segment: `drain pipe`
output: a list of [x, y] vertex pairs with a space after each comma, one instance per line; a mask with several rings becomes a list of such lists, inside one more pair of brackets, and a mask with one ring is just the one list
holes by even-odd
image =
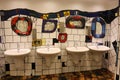
[[119, 36], [120, 32], [120, 0], [119, 0], [118, 5], [119, 9], [118, 7], [118, 40], [117, 44], [118, 50], [118, 63], [117, 67], [118, 65], [118, 69], [119, 73], [117, 78], [116, 76], [116, 80], [120, 80], [120, 34]]

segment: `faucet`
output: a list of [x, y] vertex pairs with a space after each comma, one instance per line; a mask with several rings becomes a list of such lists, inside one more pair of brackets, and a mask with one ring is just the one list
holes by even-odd
[[49, 52], [50, 43], [48, 40], [47, 47], [47, 48]]
[[17, 44], [17, 50], [19, 53], [20, 50], [20, 46], [18, 42]]
[[74, 45], [76, 49], [78, 45], [76, 41], [74, 44]]
[[98, 48], [98, 44], [99, 45], [97, 41], [96, 43], [96, 47]]

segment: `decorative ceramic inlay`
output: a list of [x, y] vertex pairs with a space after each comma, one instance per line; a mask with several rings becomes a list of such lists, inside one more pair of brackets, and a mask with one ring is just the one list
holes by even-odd
[[51, 33], [55, 31], [57, 27], [57, 20], [43, 20], [42, 27], [42, 32], [45, 33]]
[[21, 36], [26, 36], [30, 35], [32, 28], [32, 22], [30, 18], [26, 17], [14, 17], [13, 19], [12, 17], [11, 26], [13, 31], [17, 34]]

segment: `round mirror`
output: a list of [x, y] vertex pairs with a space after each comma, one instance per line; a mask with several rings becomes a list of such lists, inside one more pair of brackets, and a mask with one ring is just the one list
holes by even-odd
[[84, 29], [85, 25], [85, 19], [83, 17], [76, 15], [75, 16], [71, 16], [67, 17], [66, 22], [66, 27], [69, 28], [80, 29]]
[[105, 31], [106, 25], [103, 19], [99, 17], [97, 17], [92, 20], [91, 32], [93, 37], [98, 38], [104, 38], [105, 34]]
[[27, 21], [19, 20], [16, 24], [17, 29], [21, 31], [22, 32], [26, 32], [28, 27], [28, 22]]
[[13, 31], [17, 34], [21, 36], [25, 36], [30, 35], [32, 28], [32, 22], [30, 18], [26, 17], [14, 17], [11, 22], [11, 26]]
[[98, 22], [96, 22], [96, 27], [97, 25], [96, 30], [96, 34], [101, 34], [102, 32], [102, 25]]

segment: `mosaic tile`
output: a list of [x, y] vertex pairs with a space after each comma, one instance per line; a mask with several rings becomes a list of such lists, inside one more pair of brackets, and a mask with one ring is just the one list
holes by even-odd
[[46, 75], [36, 76], [11, 76], [7, 75], [1, 78], [1, 80], [114, 80], [114, 74], [108, 70], [103, 68], [102, 69], [98, 69], [90, 71], [86, 71], [76, 72], [63, 73], [59, 74]]

